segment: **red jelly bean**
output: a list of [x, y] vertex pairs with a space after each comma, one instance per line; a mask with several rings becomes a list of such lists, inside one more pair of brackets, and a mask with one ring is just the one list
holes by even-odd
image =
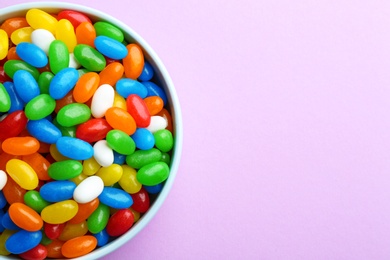
[[98, 119], [91, 119], [86, 122], [79, 125], [76, 131], [76, 137], [87, 142], [91, 143], [100, 140], [104, 139], [107, 134], [112, 128], [105, 119], [101, 118], [96, 118]]
[[6, 116], [0, 123], [0, 140], [3, 141], [8, 138], [18, 136], [25, 128], [28, 120], [26, 116], [25, 115], [24, 111], [19, 110], [11, 113]]
[[89, 17], [82, 13], [76, 11], [70, 10], [66, 10], [59, 12], [57, 16], [57, 20], [66, 19], [70, 21], [75, 29], [83, 22], [87, 22], [91, 23], [91, 21], [89, 18]]
[[59, 224], [55, 224], [45, 223], [44, 226], [44, 231], [46, 235], [49, 239], [56, 239], [59, 237], [63, 230], [65, 226], [65, 224], [63, 223]]
[[143, 99], [137, 95], [133, 94], [132, 94], [127, 97], [126, 103], [127, 105], [127, 109], [130, 114], [134, 119], [138, 127], [145, 128], [149, 126], [151, 118], [148, 108], [145, 103]]
[[134, 222], [134, 217], [132, 211], [129, 209], [123, 209], [119, 210], [111, 216], [107, 224], [106, 229], [107, 233], [111, 236], [116, 237], [114, 236], [119, 236], [123, 234], [130, 229]]
[[0, 83], [3, 83], [7, 81], [11, 81], [11, 79], [5, 72], [3, 66], [0, 66]]
[[48, 253], [46, 247], [40, 244], [37, 245], [37, 246], [21, 254], [19, 254], [19, 257], [26, 260], [42, 260], [46, 258]]
[[131, 195], [133, 202], [132, 208], [136, 211], [142, 213], [146, 212], [149, 209], [150, 205], [150, 201], [149, 196], [146, 190], [142, 187], [140, 191]]

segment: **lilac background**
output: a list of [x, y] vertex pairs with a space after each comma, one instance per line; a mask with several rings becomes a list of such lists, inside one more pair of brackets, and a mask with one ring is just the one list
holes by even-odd
[[[159, 55], [170, 73], [181, 101], [184, 123], [184, 146], [182, 160], [175, 184], [165, 203], [150, 224], [130, 242], [105, 259], [254, 259], [390, 259], [390, 2], [386, 0], [357, 1], [347, 0], [288, 1], [284, 0], [185, 1], [179, 0], [151, 1], [128, 0], [125, 8], [122, 0], [98, 1], [81, 1], [71, 0], [106, 12], [125, 22], [143, 37]], [[1, 8], [10, 5], [11, 1], [0, 0]], [[28, 1], [15, 0], [11, 3], [20, 3]]]

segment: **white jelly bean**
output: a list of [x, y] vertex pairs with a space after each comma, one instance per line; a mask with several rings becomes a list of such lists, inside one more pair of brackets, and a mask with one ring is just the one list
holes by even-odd
[[151, 116], [151, 120], [149, 126], [145, 129], [147, 129], [152, 133], [153, 133], [159, 130], [164, 129], [166, 128], [168, 124], [166, 119], [160, 116]]
[[69, 56], [69, 67], [73, 68], [78, 69], [81, 67], [80, 63], [77, 61], [73, 53], [70, 53]]
[[2, 170], [0, 170], [0, 189], [1, 191], [7, 182], [7, 174]]
[[94, 153], [94, 157], [95, 159], [101, 166], [106, 167], [107, 167], [113, 164], [114, 160], [114, 155], [113, 151], [108, 145], [106, 140], [101, 140], [97, 142], [96, 142], [93, 147]]
[[98, 118], [102, 118], [107, 110], [108, 109], [113, 106], [115, 93], [114, 88], [108, 84], [103, 84], [98, 88], [93, 96], [91, 106], [91, 110], [93, 117]]
[[48, 55], [49, 49], [51, 42], [55, 40], [55, 38], [53, 34], [49, 31], [44, 29], [37, 29], [33, 31], [31, 35], [31, 41], [40, 48]]
[[87, 203], [93, 200], [99, 196], [102, 192], [104, 188], [104, 184], [102, 179], [100, 177], [96, 176], [90, 176], [83, 180], [75, 189], [73, 193], [73, 197], [76, 202], [81, 203]]

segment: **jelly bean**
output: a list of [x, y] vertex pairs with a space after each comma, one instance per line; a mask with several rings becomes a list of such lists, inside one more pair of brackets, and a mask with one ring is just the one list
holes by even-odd
[[110, 210], [108, 206], [104, 204], [100, 203], [96, 209], [89, 217], [87, 221], [88, 230], [93, 234], [95, 234], [103, 230], [106, 226], [108, 222], [110, 214]]
[[21, 157], [22, 156], [12, 155], [5, 152], [2, 152], [0, 158], [0, 170], [4, 170], [5, 172], [6, 168], [6, 164], [7, 164], [9, 160], [14, 159], [20, 159]]
[[57, 24], [58, 20], [46, 12], [42, 10], [33, 8], [33, 9], [28, 10], [26, 14], [26, 18], [29, 25], [35, 29], [45, 29], [49, 31], [54, 34]]
[[50, 156], [51, 156], [53, 160], [52, 162], [58, 161], [56, 162], [58, 162], [66, 160], [70, 160], [71, 159], [67, 157], [62, 155], [58, 150], [55, 144], [51, 144], [49, 150]]
[[69, 158], [77, 160], [83, 160], [91, 158], [93, 155], [93, 147], [88, 143], [82, 140], [77, 138], [67, 137], [60, 137], [57, 142], [56, 145], [59, 152], [63, 155]]
[[82, 22], [76, 29], [76, 36], [78, 44], [82, 44], [89, 45], [89, 46], [94, 47], [94, 40], [96, 37], [96, 31], [92, 23], [88, 22]]
[[104, 183], [102, 179], [98, 176], [89, 176], [78, 185], [74, 191], [73, 196], [74, 200], [79, 203], [87, 203], [92, 201], [98, 197], [102, 192], [104, 187]]
[[7, 112], [11, 107], [11, 101], [10, 96], [2, 83], [0, 83], [0, 112]]
[[155, 144], [155, 142], [153, 134], [148, 130], [144, 128], [138, 128], [132, 136], [131, 134], [131, 136], [135, 143], [137, 148], [143, 150], [148, 150], [152, 148]]
[[107, 167], [101, 167], [96, 174], [96, 176], [100, 177], [102, 180], [104, 184], [104, 186], [110, 186], [114, 184], [120, 180], [122, 176], [123, 170], [121, 166], [117, 164], [113, 164]]
[[71, 90], [64, 98], [57, 100], [56, 99], [56, 104], [55, 113], [57, 113], [65, 106], [76, 102], [75, 101], [73, 98], [73, 95]]
[[24, 203], [28, 206], [32, 208], [34, 210], [39, 213], [47, 206], [51, 204], [50, 203], [44, 200], [38, 191], [32, 190], [28, 191], [24, 194]]
[[47, 255], [48, 258], [60, 259], [63, 259], [64, 257], [61, 252], [62, 244], [63, 246], [64, 242], [59, 240], [53, 240], [52, 242], [45, 246], [47, 250], [48, 254]]
[[138, 44], [131, 43], [126, 46], [127, 50], [128, 50], [128, 54], [123, 60], [123, 65], [125, 70], [125, 74], [127, 78], [133, 79], [137, 79], [141, 74], [143, 70], [144, 64], [144, 56], [141, 48]]
[[31, 43], [25, 42], [21, 42], [23, 43], [19, 43], [16, 47], [16, 52], [20, 58], [29, 64], [33, 66], [38, 68], [42, 68], [46, 66], [48, 63], [48, 59], [44, 51], [36, 45]]
[[143, 81], [149, 81], [153, 78], [154, 74], [154, 71], [152, 66], [149, 62], [145, 61], [144, 64], [144, 66], [141, 74], [138, 78], [138, 80]]
[[23, 202], [23, 199], [26, 192], [26, 190], [24, 189], [15, 182], [12, 178], [8, 178], [7, 181], [7, 182], [2, 191], [8, 203], [11, 204], [17, 202]]
[[15, 17], [7, 19], [1, 24], [0, 28], [6, 32], [8, 36], [9, 37], [10, 37], [12, 33], [16, 30], [20, 28], [27, 27], [29, 26], [25, 17]]
[[50, 45], [55, 39], [54, 35], [49, 31], [44, 29], [37, 29], [33, 31], [31, 35], [31, 42], [44, 51], [44, 52], [47, 56], [49, 55], [49, 51]]
[[73, 218], [76, 214], [78, 210], [78, 204], [73, 200], [66, 200], [64, 201], [58, 202], [50, 205], [44, 208], [41, 213], [41, 216], [43, 220], [44, 221], [51, 224], [59, 224], [64, 223], [69, 220]]
[[95, 237], [90, 235], [84, 235], [86, 236], [82, 236], [71, 239], [65, 242], [62, 247], [61, 251], [64, 256], [68, 258], [73, 258], [85, 255], [89, 253], [95, 249], [97, 245], [97, 241]]
[[121, 235], [125, 233], [130, 229], [134, 222], [134, 217], [132, 212], [128, 209], [121, 209], [111, 216], [107, 224], [106, 230], [109, 235], [113, 237], [116, 237]]
[[54, 74], [50, 72], [45, 72], [41, 73], [38, 79], [38, 84], [40, 91], [41, 94], [49, 94], [49, 91], [50, 83], [54, 76]]
[[77, 40], [76, 37], [72, 23], [68, 20], [64, 19], [58, 21], [55, 32], [56, 38], [58, 40], [62, 40], [60, 41], [64, 42], [68, 49], [69, 53], [73, 53], [74, 48], [77, 44]]
[[40, 94], [40, 92], [38, 84], [32, 75], [27, 71], [21, 70], [19, 70], [15, 72], [13, 80], [14, 80], [14, 84], [16, 92], [21, 99], [26, 103], [30, 101], [32, 99]]
[[24, 103], [16, 93], [16, 91], [12, 82], [4, 82], [4, 87], [9, 95], [10, 99], [10, 103], [11, 103], [8, 113], [10, 113], [14, 112], [18, 110], [22, 110], [24, 106]]
[[170, 156], [169, 154], [164, 152], [163, 154], [162, 152], [162, 156], [160, 161], [164, 162], [169, 165], [170, 163]]
[[49, 49], [49, 63], [51, 71], [55, 74], [59, 73], [62, 69], [68, 68], [69, 64], [69, 52], [67, 46], [62, 41], [58, 40], [55, 40], [51, 42]]
[[51, 164], [49, 168], [48, 169], [48, 173], [51, 178], [55, 180], [65, 180], [76, 177], [77, 176], [81, 174], [82, 170], [82, 165], [79, 161], [71, 160], [66, 160], [62, 161], [59, 161]]
[[25, 109], [26, 117], [31, 120], [38, 120], [46, 117], [52, 113], [54, 111], [56, 104], [55, 100], [49, 95], [47, 94], [40, 94], [34, 98], [29, 101], [26, 105]]
[[131, 137], [124, 132], [120, 130], [112, 130], [107, 133], [106, 139], [109, 147], [113, 149], [115, 151], [121, 154], [128, 155], [134, 153], [135, 149], [135, 144]]
[[45, 246], [46, 249], [46, 246], [53, 242], [53, 240], [49, 239], [43, 231], [42, 238], [40, 244]]
[[7, 60], [9, 61], [5, 62], [4, 67], [5, 72], [9, 77], [14, 78], [14, 75], [17, 71], [22, 70], [31, 74], [35, 80], [38, 80], [38, 78], [40, 74], [38, 70], [34, 67], [23, 61], [19, 60]]
[[95, 47], [97, 50], [105, 56], [109, 58], [115, 59], [117, 60], [122, 59], [127, 56], [128, 52], [128, 51], [124, 45], [120, 42], [111, 38], [106, 36], [101, 35], [96, 37], [94, 41]]
[[57, 19], [60, 21], [61, 19], [65, 19], [71, 22], [74, 28], [77, 28], [80, 24], [84, 22], [88, 22], [91, 23], [91, 21], [89, 17], [79, 12], [71, 10], [63, 10], [58, 13]]
[[0, 120], [0, 140], [3, 141], [7, 139], [7, 138], [14, 137], [18, 136], [26, 126], [27, 122], [27, 117], [26, 117], [24, 112], [20, 110], [8, 114], [1, 122]]
[[96, 210], [99, 205], [99, 200], [96, 198], [86, 203], [82, 203], [78, 204], [79, 206], [78, 212], [77, 213], [72, 219], [67, 222], [69, 223], [76, 224], [84, 221], [89, 218], [90, 215]]
[[117, 81], [121, 79], [124, 73], [124, 68], [122, 64], [118, 62], [113, 62], [105, 67], [99, 74], [100, 80], [100, 84], [108, 84], [112, 86], [116, 85]]
[[164, 104], [164, 105], [168, 103], [168, 99], [166, 95], [166, 94], [163, 89], [154, 83], [150, 81], [146, 81], [141, 83], [147, 88], [148, 92], [148, 96], [158, 96], [163, 100]]
[[76, 133], [76, 137], [87, 142], [92, 143], [102, 139], [104, 139], [107, 134], [112, 128], [105, 119], [101, 118], [93, 118], [95, 119], [91, 119], [84, 123], [80, 124], [77, 128]]
[[19, 185], [24, 189], [28, 190], [32, 190], [36, 188], [38, 185], [38, 178], [36, 173], [32, 167], [30, 165], [23, 161], [18, 159], [12, 159], [6, 163], [6, 170], [10, 177]]
[[23, 253], [19, 254], [19, 257], [26, 260], [41, 260], [46, 259], [47, 255], [47, 251], [46, 247], [40, 244], [37, 245], [37, 246]]
[[136, 193], [141, 189], [142, 185], [137, 179], [136, 176], [137, 173], [135, 169], [132, 168], [127, 165], [122, 165], [123, 173], [121, 178], [118, 182], [121, 188], [128, 193], [132, 194], [135, 193]]
[[100, 168], [101, 167], [99, 163], [96, 161], [94, 157], [88, 159], [83, 161], [83, 174], [87, 175], [88, 176], [94, 175]]
[[143, 186], [148, 193], [153, 194], [157, 194], [162, 190], [163, 186], [162, 182], [161, 184], [160, 182], [159, 184], [151, 186], [143, 185], [145, 186]]
[[101, 166], [105, 167], [109, 166], [113, 163], [114, 159], [113, 151], [108, 145], [106, 140], [100, 140], [95, 143], [93, 147], [94, 151], [94, 155], [93, 155], [95, 159]]
[[11, 253], [16, 254], [20, 254], [32, 249], [38, 245], [42, 237], [42, 235], [41, 231], [36, 231], [32, 232], [24, 230], [21, 230], [13, 234], [6, 240], [5, 244], [5, 248]]
[[[2, 170], [0, 170], [0, 190], [2, 190], [5, 185], [7, 181], [7, 174]], [[1, 209], [2, 207], [0, 205], [0, 207]], [[2, 192], [1, 195], [2, 197]], [[0, 204], [1, 205], [1, 202]]]
[[109, 242], [110, 237], [107, 232], [106, 229], [103, 229], [103, 230], [95, 234], [92, 235], [97, 239], [97, 246], [101, 247], [105, 245]]
[[153, 116], [159, 113], [162, 109], [164, 105], [163, 100], [158, 96], [149, 96], [144, 99], [144, 101], [148, 109], [151, 116]]
[[37, 139], [37, 140], [50, 144], [56, 143], [57, 141], [62, 135], [61, 131], [52, 123], [48, 120], [46, 119], [42, 119], [40, 120], [30, 120], [27, 124], [27, 129], [31, 135]]
[[73, 197], [73, 193], [76, 187], [76, 184], [70, 181], [66, 180], [61, 180], [63, 181], [55, 181], [49, 182], [43, 185], [40, 189], [40, 193], [43, 199], [49, 202], [57, 202], [70, 199]]
[[110, 207], [117, 209], [129, 208], [133, 203], [133, 201], [130, 195], [126, 192], [120, 189], [111, 187], [104, 187], [103, 191], [98, 197], [101, 203], [102, 203]]
[[7, 55], [9, 46], [9, 39], [7, 33], [2, 29], [0, 29], [0, 60], [1, 60], [8, 56]]
[[40, 145], [37, 139], [32, 137], [13, 137], [6, 139], [2, 144], [2, 148], [4, 152], [14, 155], [26, 155], [34, 153], [38, 151]]
[[[74, 53], [70, 53], [69, 56], [69, 67], [73, 68], [78, 69], [82, 66], [81, 65], [77, 60], [74, 55]], [[80, 74], [79, 75], [80, 77]]]
[[124, 38], [124, 34], [123, 33], [120, 29], [113, 25], [107, 22], [100, 21], [93, 24], [95, 28], [97, 36], [103, 35], [109, 37], [118, 41], [119, 42], [123, 42]]
[[137, 178], [140, 183], [144, 185], [152, 186], [161, 183], [167, 179], [169, 175], [169, 168], [167, 164], [163, 162], [155, 162], [146, 165], [140, 168], [137, 173]]
[[5, 245], [5, 243], [11, 235], [12, 235], [17, 231], [5, 229], [4, 232], [1, 233], [0, 238], [0, 255], [4, 255], [5, 256], [11, 254], [6, 248]]
[[137, 169], [141, 168], [141, 167], [153, 162], [159, 162], [162, 156], [161, 151], [155, 148], [152, 148], [148, 150], [138, 150], [131, 154], [126, 157], [126, 163], [130, 166]]
[[11, 47], [8, 51], [8, 53], [6, 59], [11, 60], [21, 60], [21, 59], [17, 53], [16, 52], [16, 47], [14, 46], [15, 47]]
[[84, 180], [88, 177], [88, 176], [82, 173], [81, 174], [73, 178], [69, 179], [69, 180], [73, 182], [77, 185], [78, 185]]
[[88, 228], [86, 220], [82, 222], [73, 224], [68, 222], [66, 224], [60, 236], [59, 235], [59, 240], [65, 241], [78, 237], [83, 236], [88, 232]]
[[132, 94], [127, 97], [127, 107], [128, 111], [130, 114], [134, 119], [138, 127], [147, 127], [150, 123], [150, 114], [146, 105], [142, 98], [141, 99], [138, 95]]
[[111, 107], [106, 111], [105, 116], [108, 123], [112, 128], [123, 131], [124, 132], [129, 135], [132, 135], [136, 130], [136, 123], [133, 117], [126, 111], [120, 108], [116, 107]]
[[163, 130], [158, 130], [158, 131], [154, 133], [155, 144], [158, 149], [163, 152], [169, 152], [173, 147], [174, 140], [171, 132], [165, 129], [161, 129]]
[[31, 42], [31, 35], [33, 31], [33, 28], [29, 27], [25, 27], [15, 30], [11, 35], [11, 37], [10, 37], [13, 44], [17, 45], [23, 42]]
[[165, 129], [168, 125], [167, 120], [160, 116], [151, 116], [151, 121], [148, 127], [145, 128], [147, 129], [153, 134], [159, 130]]
[[38, 153], [43, 154], [49, 154], [50, 150], [50, 144], [42, 142], [41, 140], [40, 142], [40, 147], [38, 151]]
[[73, 89], [76, 84], [79, 77], [77, 70], [73, 68], [65, 68], [58, 72], [53, 78], [50, 83], [49, 90], [50, 96], [54, 98], [55, 99], [60, 99], [64, 97], [69, 91]]
[[131, 208], [130, 209], [133, 214], [134, 218], [134, 222], [136, 222], [140, 219], [141, 215], [140, 213]]
[[131, 194], [132, 200], [133, 198], [133, 203], [132, 208], [136, 211], [142, 213], [144, 213], [149, 209], [150, 205], [150, 201], [148, 193], [144, 188], [140, 188], [142, 189], [138, 192], [134, 194]]
[[106, 65], [106, 61], [103, 55], [100, 53], [95, 49], [88, 45], [84, 44], [78, 44], [74, 49], [74, 54], [79, 63], [85, 68], [90, 71], [100, 71], [104, 69]]
[[108, 109], [113, 105], [115, 91], [114, 91], [113, 87], [107, 84], [103, 84], [97, 89], [92, 98], [91, 109], [92, 115], [96, 118], [102, 118], [105, 114]]
[[16, 230], [21, 230], [22, 228], [18, 226], [14, 223], [10, 217], [8, 210], [2, 217], [1, 221], [1, 225], [6, 229], [13, 230], [18, 231]]
[[134, 94], [138, 95], [139, 97], [144, 98], [147, 96], [148, 92], [145, 86], [139, 82], [135, 80], [127, 78], [124, 78], [117, 81], [116, 86], [116, 90], [122, 97], [127, 98], [129, 95]]
[[57, 120], [59, 124], [66, 127], [73, 126], [86, 122], [91, 116], [91, 111], [89, 107], [87, 105], [83, 104], [76, 103], [72, 103], [65, 106], [58, 112], [57, 116]]
[[18, 226], [23, 229], [27, 231], [36, 231], [40, 230], [43, 226], [43, 222], [42, 219], [38, 213], [28, 206], [22, 203], [14, 203], [10, 205], [9, 210], [9, 215], [13, 222]]
[[65, 223], [58, 224], [54, 224], [46, 223], [44, 225], [44, 230], [45, 234], [48, 238], [52, 240], [57, 239], [58, 239], [62, 232], [65, 226]]
[[[8, 81], [13, 80], [5, 73], [4, 68], [3, 66], [0, 66], [0, 83], [4, 83]], [[4, 62], [4, 64], [7, 60], [5, 58], [4, 60], [0, 60], [0, 63]], [[3, 63], [2, 65], [4, 65]]]
[[90, 72], [81, 76], [75, 86], [73, 92], [73, 96], [75, 100], [76, 101], [80, 103], [84, 103], [88, 101], [93, 95], [97, 89], [98, 88], [100, 79], [98, 74], [94, 72]]
[[162, 117], [167, 121], [167, 125], [166, 129], [169, 130], [172, 134], [173, 132], [173, 128], [172, 119], [170, 114], [164, 107], [157, 115]]
[[[127, 111], [127, 109], [126, 100], [116, 92], [115, 93], [113, 107], [121, 108], [122, 109], [126, 111]], [[107, 114], [107, 111], [106, 112]]]
[[126, 155], [120, 154], [114, 151], [114, 161], [113, 163], [122, 165], [123, 163], [124, 165], [125, 161]]

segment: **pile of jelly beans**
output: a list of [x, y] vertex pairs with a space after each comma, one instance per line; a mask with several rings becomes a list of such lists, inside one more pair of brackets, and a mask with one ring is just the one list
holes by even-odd
[[141, 48], [137, 43], [126, 42], [123, 31], [107, 21], [93, 21], [85, 14], [71, 10], [63, 10], [54, 14], [38, 9], [29, 9], [24, 17], [14, 17], [1, 22], [0, 30], [0, 255], [17, 255], [23, 259], [72, 258], [85, 255], [127, 232], [132, 226], [149, 208], [153, 200], [160, 191], [169, 175], [169, 168], [174, 141], [171, 116], [168, 107], [166, 94], [157, 81], [152, 65], [145, 58]]

